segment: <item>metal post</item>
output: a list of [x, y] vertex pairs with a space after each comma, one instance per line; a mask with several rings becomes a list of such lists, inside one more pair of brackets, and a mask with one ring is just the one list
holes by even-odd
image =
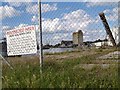
[[1, 57], [3, 61], [5, 61], [8, 66], [12, 69], [14, 68], [12, 66], [7, 60], [6, 61], [0, 53], [0, 57]]
[[114, 47], [115, 45], [116, 47], [116, 43], [111, 31], [107, 21], [103, 12], [99, 13], [99, 15], [102, 21], [104, 26], [107, 33], [108, 36], [109, 34], [109, 37]]
[[39, 37], [40, 35], [39, 48], [39, 54], [40, 64], [40, 68], [42, 68], [43, 62], [43, 54], [42, 41], [42, 24], [41, 11], [41, 0], [38, 0], [38, 11], [39, 23], [39, 28], [40, 32]]

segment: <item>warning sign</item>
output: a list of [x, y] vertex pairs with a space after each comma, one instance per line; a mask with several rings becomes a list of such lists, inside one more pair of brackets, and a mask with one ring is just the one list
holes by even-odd
[[37, 53], [37, 43], [36, 39], [35, 26], [29, 26], [20, 28], [15, 29], [6, 31], [7, 48], [7, 52], [8, 56], [16, 55], [20, 55], [31, 54]]

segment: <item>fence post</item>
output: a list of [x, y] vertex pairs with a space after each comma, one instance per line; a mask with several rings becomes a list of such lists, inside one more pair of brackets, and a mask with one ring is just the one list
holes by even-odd
[[40, 37], [39, 46], [39, 54], [40, 64], [40, 68], [42, 68], [43, 64], [43, 54], [42, 41], [42, 24], [41, 11], [41, 0], [38, 0], [38, 11], [39, 23], [39, 28], [40, 32], [39, 37], [40, 35], [39, 39]]

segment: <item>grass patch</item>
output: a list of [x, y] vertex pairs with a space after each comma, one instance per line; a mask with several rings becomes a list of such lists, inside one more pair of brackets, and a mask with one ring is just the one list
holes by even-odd
[[[118, 65], [116, 64], [109, 64], [111, 65], [107, 68], [105, 68], [105, 69], [97, 65], [90, 69], [85, 69], [78, 66], [81, 64], [94, 64], [93, 61], [97, 59], [95, 58], [97, 57], [104, 54], [115, 50], [110, 49], [112, 50], [93, 50], [94, 52], [98, 52], [97, 53], [89, 55], [84, 55], [81, 57], [80, 57], [73, 59], [65, 59], [61, 61], [57, 61], [51, 60], [44, 61], [44, 65], [42, 69], [42, 75], [40, 72], [39, 63], [37, 63], [33, 64], [28, 62], [29, 63], [18, 64], [14, 64], [14, 70], [12, 70], [8, 67], [5, 64], [3, 67], [3, 88], [117, 88], [119, 87], [118, 82]], [[66, 52], [65, 54], [74, 53], [72, 52]], [[77, 53], [83, 53], [80, 51], [78, 52], [74, 52]]]

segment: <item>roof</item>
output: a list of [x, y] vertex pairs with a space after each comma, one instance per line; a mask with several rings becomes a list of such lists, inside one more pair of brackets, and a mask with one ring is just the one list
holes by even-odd
[[98, 39], [99, 40], [91, 41], [87, 41], [83, 43], [95, 43], [100, 42], [109, 41], [106, 39], [102, 40]]
[[73, 32], [73, 34], [83, 33], [82, 30], [78, 30], [78, 32]]
[[109, 41], [107, 39], [101, 40], [99, 39], [95, 41], [92, 43], [100, 42]]

